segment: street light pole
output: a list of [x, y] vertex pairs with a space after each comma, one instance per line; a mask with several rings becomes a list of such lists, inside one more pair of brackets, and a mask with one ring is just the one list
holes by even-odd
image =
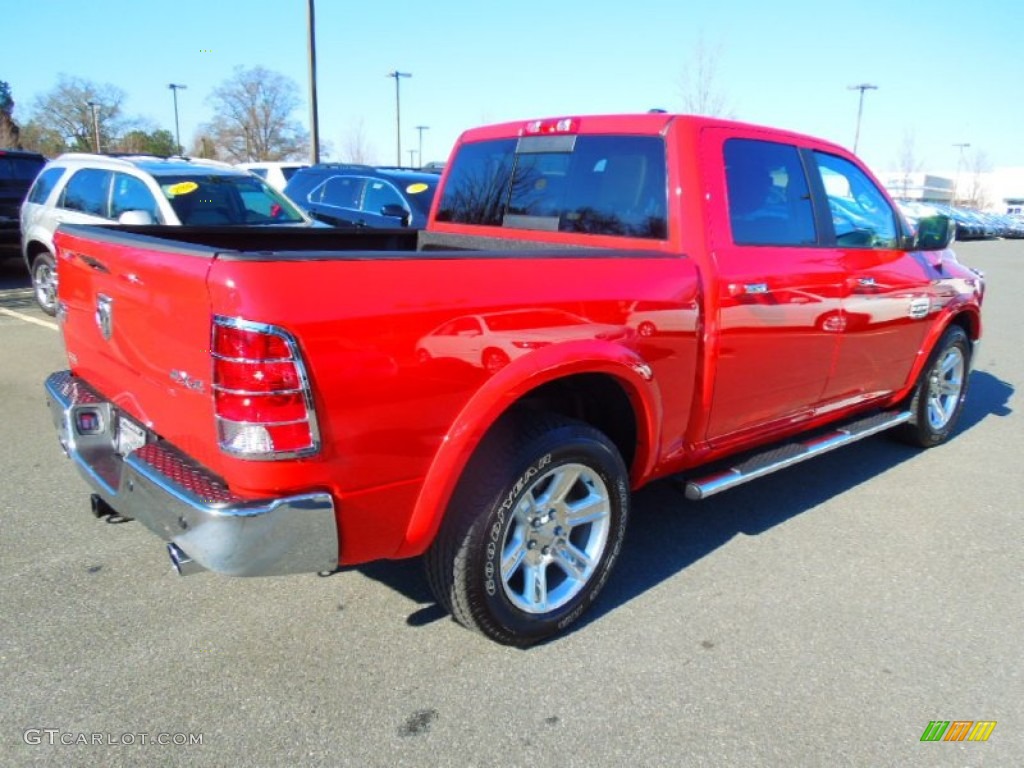
[[400, 110], [400, 87], [399, 89], [400, 78], [410, 78], [413, 74], [400, 72], [396, 69], [386, 75], [395, 79], [396, 89], [396, 165], [401, 166], [401, 133]]
[[308, 0], [308, 49], [309, 71], [310, 111], [310, 158], [311, 164], [315, 165], [320, 162], [320, 153], [316, 77], [315, 36], [314, 0]]
[[959, 148], [959, 153], [957, 167], [951, 203], [951, 205], [955, 206], [956, 202], [960, 176], [963, 163], [964, 154], [964, 150], [970, 147], [971, 143], [954, 143], [953, 146]]
[[420, 167], [422, 168], [424, 164], [423, 147], [423, 132], [429, 128], [429, 126], [423, 125], [418, 125], [414, 127], [419, 132], [419, 152], [418, 154]]
[[848, 86], [848, 90], [860, 90], [855, 137], [853, 149], [854, 154], [857, 153], [864, 97], [865, 90], [877, 90], [878, 86], [866, 83], [856, 85]]
[[183, 148], [180, 142], [180, 134], [177, 93], [179, 89], [187, 89], [187, 86], [183, 84], [168, 83], [168, 88], [172, 90], [174, 106], [175, 126], [176, 149], [178, 154], [183, 154]]
[[95, 138], [95, 150], [98, 155], [101, 151], [100, 146], [100, 134], [97, 110], [97, 104], [93, 100], [86, 103], [90, 108], [92, 112]]

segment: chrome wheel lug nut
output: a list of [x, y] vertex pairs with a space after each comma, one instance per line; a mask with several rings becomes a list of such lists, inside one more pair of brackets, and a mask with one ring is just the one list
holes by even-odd
[[533, 540], [529, 540], [527, 543], [527, 548], [531, 550], [535, 549], [537, 545], [537, 542]]
[[550, 546], [546, 546], [542, 548], [541, 553], [542, 555], [546, 555], [550, 554]]

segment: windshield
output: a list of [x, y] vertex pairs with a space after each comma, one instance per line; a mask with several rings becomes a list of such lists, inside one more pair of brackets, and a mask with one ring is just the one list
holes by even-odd
[[182, 224], [187, 226], [284, 224], [305, 222], [304, 218], [290, 201], [256, 176], [248, 175], [196, 174], [161, 176], [157, 179], [163, 192]]

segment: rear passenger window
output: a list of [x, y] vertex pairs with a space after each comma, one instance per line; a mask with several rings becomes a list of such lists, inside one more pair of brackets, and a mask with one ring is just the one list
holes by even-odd
[[837, 156], [816, 152], [815, 156], [829, 204], [837, 245], [842, 247], [890, 249], [897, 247], [897, 232], [894, 212], [885, 197], [874, 184], [857, 166], [845, 159]]
[[109, 219], [108, 210], [108, 199], [112, 172], [98, 169], [83, 169], [74, 173], [64, 189], [60, 206], [63, 208]]
[[359, 210], [361, 195], [365, 181], [362, 177], [334, 176], [324, 182], [310, 194], [309, 199], [314, 202], [318, 202], [331, 206]]
[[38, 176], [33, 184], [26, 201], [33, 203], [40, 204], [45, 203], [51, 193], [64, 172], [65, 168], [55, 167], [44, 171]]
[[731, 228], [734, 243], [745, 245], [813, 245], [818, 241], [808, 185], [797, 148], [791, 145], [746, 139], [731, 139], [725, 142], [724, 152]]

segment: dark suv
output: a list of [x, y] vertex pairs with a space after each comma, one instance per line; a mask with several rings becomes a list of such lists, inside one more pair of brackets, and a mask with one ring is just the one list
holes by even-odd
[[[9, 149], [0, 149], [0, 245], [17, 244], [20, 239], [19, 209], [35, 177], [46, 161], [43, 155], [33, 152]], [[12, 251], [12, 255], [17, 256], [17, 252]]]
[[421, 230], [425, 225], [439, 179], [439, 174], [414, 169], [326, 163], [298, 170], [289, 181], [284, 191], [289, 198], [314, 218], [332, 225], [379, 228], [393, 228], [406, 227]]

